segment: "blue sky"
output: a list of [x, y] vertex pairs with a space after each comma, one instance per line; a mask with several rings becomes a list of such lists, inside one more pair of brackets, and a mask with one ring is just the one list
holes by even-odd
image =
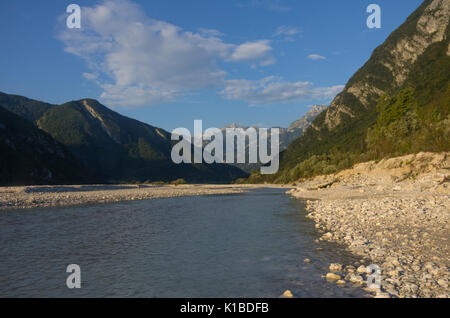
[[[329, 104], [333, 97], [356, 71], [367, 61], [373, 50], [422, 3], [418, 0], [347, 0], [343, 1], [327, 0], [308, 1], [292, 0], [168, 0], [161, 1], [119, 0], [104, 1], [76, 0], [16, 1], [0, 0], [0, 91], [24, 96], [57, 104], [76, 99], [94, 98], [122, 114], [168, 130], [178, 127], [192, 128], [194, 119], [202, 119], [205, 127], [220, 127], [233, 123], [249, 125], [286, 127], [305, 113], [313, 104]], [[82, 30], [71, 30], [66, 27], [66, 8], [71, 2], [81, 6]], [[382, 29], [368, 29], [366, 7], [372, 3], [378, 4], [382, 11]]]

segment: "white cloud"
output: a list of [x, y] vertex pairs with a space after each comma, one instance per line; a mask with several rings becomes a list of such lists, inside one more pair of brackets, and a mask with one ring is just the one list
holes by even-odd
[[265, 65], [275, 62], [270, 53], [272, 49], [268, 40], [249, 42], [239, 45], [224, 42], [219, 36], [219, 31], [203, 29], [200, 33], [189, 32], [166, 22], [148, 18], [139, 6], [127, 0], [106, 0], [95, 6], [82, 8], [82, 30], [64, 28], [58, 37], [65, 44], [65, 51], [85, 59], [90, 70], [84, 77], [94, 80], [91, 74], [99, 74], [96, 80], [103, 90], [101, 98], [110, 105], [126, 107], [142, 106], [172, 100], [196, 90], [218, 87], [223, 87], [227, 73], [218, 66], [218, 60], [233, 62], [245, 62], [254, 65]]
[[329, 87], [314, 87], [313, 83], [300, 81], [296, 82], [288, 82], [279, 77], [270, 76], [259, 80], [247, 80], [243, 79], [235, 80], [228, 80], [225, 89], [221, 92], [226, 98], [244, 100], [252, 104], [292, 103], [293, 102], [313, 100], [318, 100], [323, 101], [332, 99], [343, 90], [344, 86], [340, 85]]
[[[269, 40], [248, 41], [241, 44], [226, 43], [221, 38], [222, 32], [212, 29], [200, 29], [196, 32], [190, 32], [166, 22], [148, 18], [138, 6], [128, 0], [106, 0], [95, 6], [82, 8], [83, 28], [79, 30], [64, 28], [58, 37], [65, 44], [65, 51], [85, 59], [89, 70], [81, 75], [102, 88], [101, 100], [112, 106], [131, 107], [146, 106], [156, 103], [169, 102], [203, 89], [222, 89], [221, 95], [229, 99], [241, 99], [253, 104], [288, 103], [305, 100], [330, 100], [341, 90], [344, 86], [316, 87], [310, 82], [290, 82], [278, 77], [266, 77], [259, 80], [227, 79], [227, 73], [219, 66], [219, 62], [236, 63], [247, 63], [253, 66], [261, 66], [273, 64], [275, 60], [272, 54], [273, 49]], [[295, 28], [280, 27], [275, 34], [279, 36], [294, 36], [300, 34], [300, 30]]]
[[98, 78], [98, 74], [90, 73], [86, 72], [82, 74], [84, 78], [86, 78], [88, 80], [92, 80], [92, 81], [97, 79]]
[[221, 37], [225, 35], [221, 32], [217, 30], [213, 29], [200, 28], [199, 30], [198, 28], [199, 33], [201, 33], [203, 35], [217, 37]]
[[274, 37], [282, 37], [287, 41], [294, 41], [296, 37], [301, 37], [301, 33], [302, 33], [301, 29], [296, 27], [291, 27], [284, 25], [279, 27], [278, 27], [273, 36]]
[[261, 41], [248, 42], [240, 45], [236, 47], [230, 58], [231, 61], [239, 62], [246, 61], [258, 61], [262, 65], [269, 65], [274, 63], [275, 61], [271, 54], [272, 48], [270, 44], [270, 41], [266, 40], [259, 40]]
[[307, 56], [308, 59], [315, 60], [326, 60], [326, 57], [316, 54], [311, 54]]

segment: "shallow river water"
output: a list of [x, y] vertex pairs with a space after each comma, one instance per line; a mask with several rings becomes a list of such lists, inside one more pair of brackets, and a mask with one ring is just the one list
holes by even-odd
[[[284, 194], [284, 189], [263, 189], [241, 194], [174, 198], [66, 208], [0, 212], [0, 297], [261, 297], [278, 297], [288, 288], [297, 297], [360, 297], [365, 294], [358, 288], [335, 286], [322, 278], [331, 262], [345, 263], [357, 261], [341, 247], [332, 243], [313, 243], [319, 237], [313, 222], [305, 217], [304, 203]], [[68, 289], [66, 284], [68, 264], [78, 264], [81, 269], [81, 289]], [[311, 264], [304, 263], [305, 258], [311, 259]]]

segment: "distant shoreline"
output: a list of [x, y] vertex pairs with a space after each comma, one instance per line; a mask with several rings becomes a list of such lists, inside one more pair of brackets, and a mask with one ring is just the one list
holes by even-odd
[[188, 185], [98, 185], [75, 185], [53, 186], [32, 186], [0, 187], [0, 211], [11, 210], [21, 210], [39, 208], [48, 208], [65, 207], [94, 204], [115, 203], [130, 201], [147, 200], [161, 198], [169, 198], [187, 196], [212, 195], [221, 195], [242, 193], [259, 188], [290, 188], [282, 185], [271, 185], [267, 184], [259, 185], [212, 185], [200, 184], [198, 185], [190, 184]]

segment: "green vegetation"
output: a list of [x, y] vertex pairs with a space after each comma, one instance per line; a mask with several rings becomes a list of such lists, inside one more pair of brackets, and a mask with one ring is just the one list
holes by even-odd
[[55, 141], [51, 136], [37, 128], [31, 123], [23, 118], [12, 113], [0, 106], [0, 185], [25, 185], [95, 183], [101, 180], [97, 175], [81, 163], [61, 144]]
[[[449, 45], [449, 25], [447, 25], [444, 40], [431, 45], [412, 63], [408, 60], [400, 61], [401, 65], [396, 65], [396, 60], [391, 52], [401, 40], [413, 38], [417, 33], [417, 23], [431, 1], [427, 0], [408, 18], [406, 22], [390, 35], [383, 45], [376, 48], [368, 62], [351, 78], [343, 92], [337, 96], [333, 103], [337, 107], [345, 107], [347, 111], [341, 113], [340, 120], [334, 128], [328, 128], [329, 120], [335, 120], [330, 109], [319, 115], [313, 123], [314, 128], [308, 129], [303, 136], [293, 142], [287, 150], [280, 155], [280, 170], [276, 175], [263, 176], [255, 172], [244, 182], [257, 183], [266, 182], [287, 183], [318, 175], [334, 173], [352, 166], [356, 163], [424, 151], [435, 152], [450, 151], [450, 57], [447, 53]], [[364, 99], [358, 99], [348, 88], [364, 87]], [[406, 70], [407, 75], [401, 85], [396, 85], [395, 75]], [[387, 65], [396, 70], [392, 72]], [[381, 96], [377, 92], [384, 92]]]
[[[435, 102], [429, 107], [427, 112], [421, 110], [414, 96], [414, 91], [410, 89], [403, 90], [395, 97], [383, 96], [377, 106], [378, 114], [377, 122], [373, 127], [368, 130], [366, 141], [368, 146], [370, 157], [375, 159], [385, 157], [396, 156], [423, 151], [427, 151], [436, 152], [450, 150], [450, 118], [448, 114], [450, 97], [449, 93], [450, 87], [442, 100]], [[440, 112], [439, 108], [447, 102], [447, 112]], [[430, 109], [432, 109], [432, 115], [430, 116]]]
[[176, 186], [179, 185], [183, 185], [188, 183], [183, 179], [181, 178], [179, 179], [178, 179], [174, 181], [171, 182], [171, 184]]
[[377, 106], [378, 115], [376, 124], [368, 130], [366, 141], [369, 150], [376, 159], [384, 156], [398, 155], [410, 152], [415, 142], [411, 137], [415, 135], [419, 129], [419, 124], [417, 116], [417, 104], [413, 96], [413, 92], [410, 88], [401, 91], [396, 97], [390, 97], [386, 95], [382, 96]]
[[147, 183], [155, 186], [160, 186], [167, 185], [167, 183], [162, 181], [157, 181], [153, 182]]
[[103, 182], [120, 183], [139, 183], [157, 181], [170, 182], [181, 178], [192, 183], [228, 183], [240, 177], [249, 176], [238, 168], [227, 165], [218, 164], [214, 165], [174, 164], [171, 160], [172, 143], [170, 134], [163, 130], [123, 116], [107, 108], [95, 100], [89, 99], [71, 102], [58, 106], [31, 100], [24, 97], [9, 95], [0, 93], [0, 105], [28, 120], [29, 125], [35, 124], [34, 128], [52, 137], [61, 145], [67, 147], [66, 151], [78, 160], [79, 164], [87, 168], [77, 172], [84, 177], [84, 171], [95, 171]]
[[0, 106], [11, 112], [16, 114], [23, 118], [24, 118], [33, 123], [39, 118], [47, 111], [54, 106], [50, 104], [37, 101], [20, 96], [15, 95], [11, 95], [5, 94], [0, 92]]

